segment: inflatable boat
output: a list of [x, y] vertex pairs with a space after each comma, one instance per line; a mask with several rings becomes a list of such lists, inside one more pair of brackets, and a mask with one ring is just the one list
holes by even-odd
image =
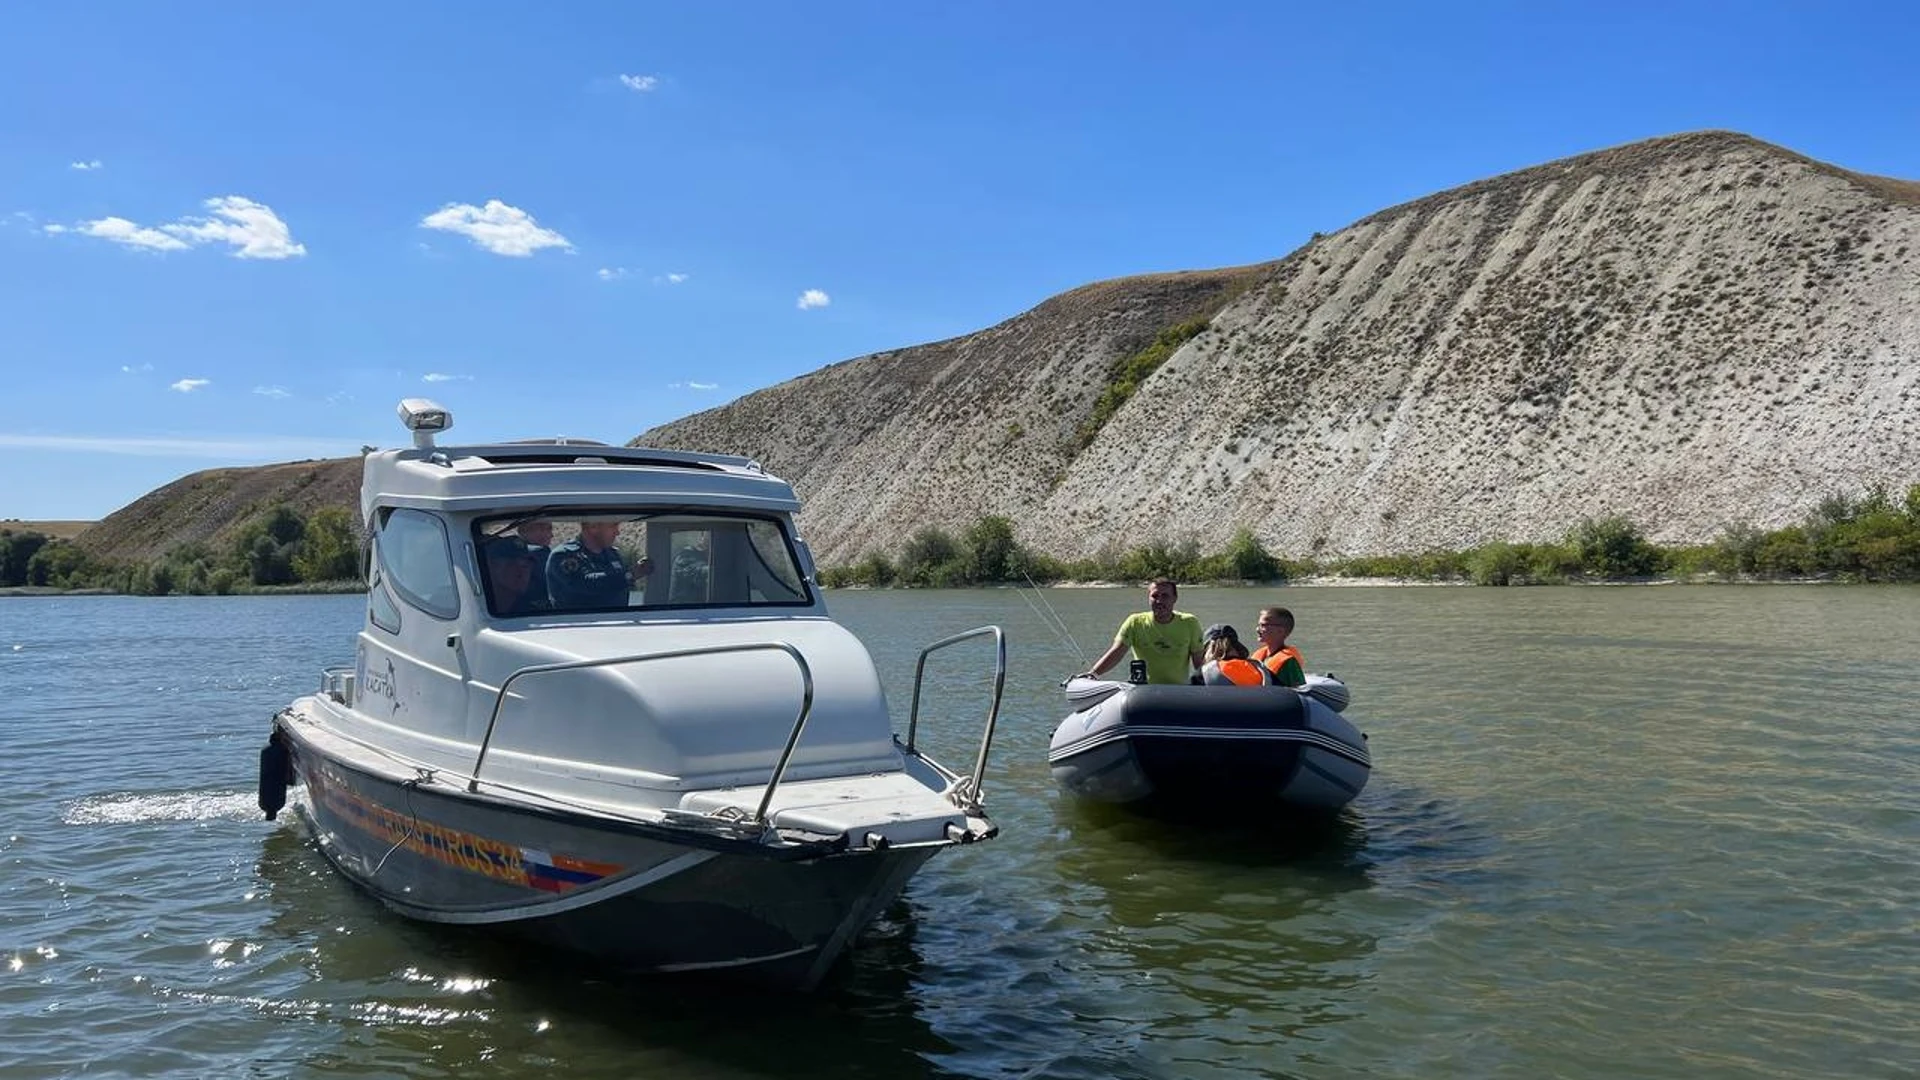
[[1328, 676], [1313, 675], [1305, 687], [1149, 685], [1076, 678], [1064, 686], [1072, 712], [1054, 730], [1047, 759], [1056, 782], [1070, 795], [1103, 803], [1186, 805], [1275, 803], [1300, 810], [1331, 811], [1346, 805], [1363, 790], [1372, 769], [1366, 738], [1342, 713], [1349, 699], [1346, 685]]

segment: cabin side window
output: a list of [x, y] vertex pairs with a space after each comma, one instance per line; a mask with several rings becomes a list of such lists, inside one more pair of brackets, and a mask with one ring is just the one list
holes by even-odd
[[369, 546], [373, 553], [367, 573], [369, 583], [368, 600], [369, 620], [377, 627], [390, 633], [397, 634], [401, 626], [401, 612], [391, 595], [379, 568], [380, 562], [377, 555], [378, 541], [374, 540]]
[[459, 614], [459, 599], [454, 579], [448, 539], [444, 525], [437, 517], [417, 510], [400, 508], [390, 511], [380, 530], [376, 549], [383, 575], [403, 601], [437, 618], [452, 619]]
[[807, 598], [804, 582], [794, 556], [788, 545], [785, 533], [774, 522], [763, 521], [748, 521], [745, 526], [753, 555], [752, 591], [758, 601], [773, 603], [805, 602]]

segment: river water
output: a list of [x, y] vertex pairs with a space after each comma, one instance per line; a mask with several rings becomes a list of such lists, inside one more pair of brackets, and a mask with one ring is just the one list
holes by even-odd
[[[1920, 1054], [1920, 598], [1913, 588], [1758, 587], [1187, 589], [1181, 609], [1251, 632], [1257, 606], [1283, 602], [1296, 612], [1308, 667], [1347, 679], [1376, 763], [1371, 786], [1333, 825], [1313, 830], [1248, 820], [1168, 824], [1097, 812], [1059, 796], [1044, 765], [1048, 735], [1063, 711], [1058, 687], [1144, 599], [1140, 589], [834, 593], [831, 604], [875, 652], [903, 727], [917, 650], [937, 637], [993, 622], [1009, 633], [1007, 696], [985, 783], [1000, 838], [933, 861], [822, 990], [805, 998], [620, 979], [542, 964], [490, 939], [402, 921], [336, 877], [289, 814], [265, 823], [252, 804], [256, 755], [272, 712], [348, 656], [362, 606], [356, 597], [0, 599], [0, 1076], [514, 1077], [544, 1074], [705, 1077], [1911, 1077]], [[922, 738], [951, 765], [970, 763], [984, 714], [985, 648], [958, 647], [931, 664]]]

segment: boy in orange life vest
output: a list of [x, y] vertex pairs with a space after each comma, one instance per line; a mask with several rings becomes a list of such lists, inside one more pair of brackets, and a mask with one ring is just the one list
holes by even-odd
[[1305, 685], [1304, 660], [1299, 650], [1285, 642], [1295, 626], [1294, 616], [1287, 608], [1275, 607], [1261, 610], [1256, 627], [1256, 636], [1261, 646], [1252, 654], [1251, 659], [1261, 663], [1271, 672], [1279, 685], [1296, 686]]

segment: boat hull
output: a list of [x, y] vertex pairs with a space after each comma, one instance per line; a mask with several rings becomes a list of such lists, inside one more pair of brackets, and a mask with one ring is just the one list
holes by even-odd
[[1159, 803], [1173, 805], [1274, 804], [1306, 810], [1335, 810], [1351, 801], [1365, 787], [1371, 768], [1365, 736], [1341, 715], [1315, 699], [1285, 687], [1166, 686], [1129, 686], [1070, 714], [1055, 731], [1048, 756], [1051, 773], [1063, 789], [1076, 797], [1113, 804]]
[[711, 972], [785, 988], [810, 989], [822, 979], [855, 935], [901, 892], [908, 880], [942, 845], [903, 845], [877, 850], [827, 843], [780, 846], [532, 805], [435, 783], [385, 776], [327, 756], [283, 724], [296, 781], [306, 792], [294, 805], [310, 826], [322, 852], [344, 876], [404, 916], [432, 922], [488, 927], [614, 968], [637, 972]]

